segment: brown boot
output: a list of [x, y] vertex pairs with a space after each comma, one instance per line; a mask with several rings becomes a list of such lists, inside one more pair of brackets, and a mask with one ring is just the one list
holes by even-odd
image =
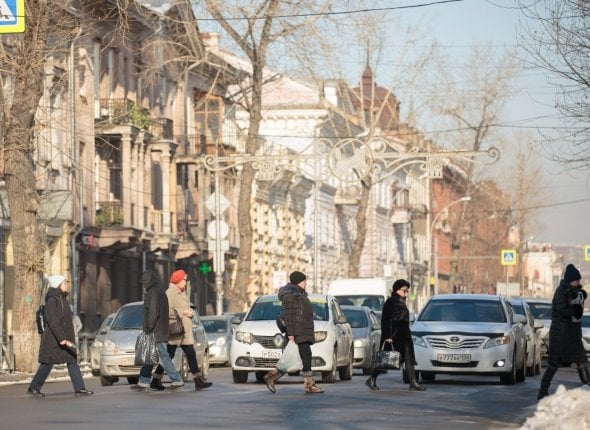
[[268, 389], [271, 393], [276, 393], [275, 382], [282, 376], [280, 372], [276, 369], [273, 369], [266, 374], [263, 379]]
[[304, 376], [304, 389], [306, 393], [323, 393], [324, 389], [321, 388], [316, 385], [315, 382], [314, 378], [310, 376], [306, 376], [305, 378]]

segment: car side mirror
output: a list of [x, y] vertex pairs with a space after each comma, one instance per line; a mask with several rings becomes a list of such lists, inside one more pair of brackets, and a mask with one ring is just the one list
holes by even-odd
[[535, 319], [534, 322], [534, 328], [535, 330], [539, 330], [543, 328], [544, 326], [544, 324], [539, 320]]
[[237, 325], [241, 324], [242, 320], [242, 317], [240, 316], [236, 316], [231, 319], [231, 323]]
[[345, 315], [341, 315], [337, 318], [336, 323], [337, 324], [343, 324], [348, 322], [348, 320], [346, 316]]

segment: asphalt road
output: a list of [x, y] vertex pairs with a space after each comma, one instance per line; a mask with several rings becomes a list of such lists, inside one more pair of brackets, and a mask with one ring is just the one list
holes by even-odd
[[[352, 381], [321, 384], [326, 390], [325, 394], [305, 395], [301, 377], [285, 377], [279, 383], [277, 393], [273, 395], [251, 375], [247, 384], [232, 383], [230, 368], [212, 368], [208, 379], [215, 384], [211, 389], [195, 392], [188, 383], [182, 391], [140, 393], [132, 391], [124, 379], [111, 387], [101, 387], [97, 377], [86, 378], [88, 388], [95, 391], [95, 395], [87, 398], [74, 398], [69, 380], [47, 383], [43, 391], [48, 395], [43, 399], [31, 398], [25, 393], [27, 385], [22, 383], [0, 386], [0, 429], [82, 430], [185, 429], [375, 429], [499, 429], [520, 427], [528, 417], [534, 414], [540, 375], [527, 378], [525, 382], [510, 386], [501, 385], [497, 377], [456, 377], [437, 375], [436, 381], [428, 383], [426, 392], [410, 392], [402, 381], [400, 372], [392, 371], [378, 378], [381, 391], [369, 391], [364, 384], [366, 377], [356, 372]], [[552, 392], [561, 383], [568, 388], [579, 387], [575, 369], [561, 369], [555, 377]]]

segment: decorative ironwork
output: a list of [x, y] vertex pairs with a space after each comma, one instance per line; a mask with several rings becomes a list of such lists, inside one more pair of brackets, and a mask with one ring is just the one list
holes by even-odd
[[[455, 150], [442, 150], [434, 152], [422, 152], [416, 146], [405, 152], [403, 143], [379, 137], [365, 140], [359, 138], [331, 139], [319, 139], [300, 153], [274, 154], [236, 154], [225, 156], [206, 155], [199, 158], [204, 167], [211, 172], [221, 172], [250, 162], [257, 173], [257, 180], [270, 181], [278, 179], [284, 171], [298, 171], [308, 177], [319, 181], [335, 178], [344, 183], [356, 183], [360, 180], [370, 177], [373, 181], [381, 180], [410, 165], [418, 165], [428, 178], [441, 178], [444, 166], [448, 165], [451, 159], [459, 159], [465, 162], [481, 164], [492, 164], [500, 158], [500, 151], [494, 147], [481, 151]], [[488, 156], [487, 162], [478, 159], [481, 155]]]

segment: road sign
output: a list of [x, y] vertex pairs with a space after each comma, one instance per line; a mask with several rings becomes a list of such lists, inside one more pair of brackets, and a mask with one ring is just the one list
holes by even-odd
[[208, 234], [210, 239], [217, 239], [217, 223], [219, 223], [219, 229], [220, 235], [219, 239], [225, 239], [229, 232], [229, 226], [225, 221], [221, 220], [213, 220], [207, 227]]
[[590, 245], [586, 245], [584, 249], [584, 257], [585, 261], [590, 261]]
[[515, 266], [517, 263], [517, 253], [515, 249], [505, 249], [501, 250], [501, 264], [504, 266]]
[[0, 34], [21, 33], [25, 31], [25, 15], [24, 0], [0, 0]]
[[[216, 212], [216, 192], [212, 192], [207, 199], [205, 203], [206, 208], [210, 210], [215, 216], [219, 216]], [[229, 208], [231, 204], [227, 198], [223, 194], [219, 194], [219, 208], [220, 214]]]

